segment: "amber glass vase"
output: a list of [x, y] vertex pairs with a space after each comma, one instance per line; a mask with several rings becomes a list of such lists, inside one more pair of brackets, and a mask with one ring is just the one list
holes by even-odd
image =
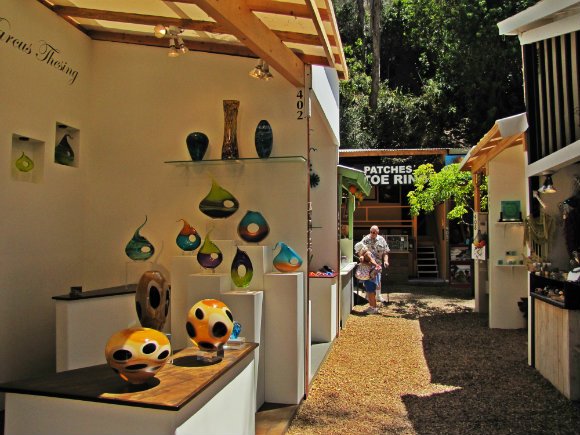
[[225, 160], [229, 159], [234, 160], [239, 158], [238, 144], [237, 139], [237, 118], [239, 105], [239, 101], [235, 100], [223, 100], [224, 116], [224, 136], [222, 150], [222, 159]]

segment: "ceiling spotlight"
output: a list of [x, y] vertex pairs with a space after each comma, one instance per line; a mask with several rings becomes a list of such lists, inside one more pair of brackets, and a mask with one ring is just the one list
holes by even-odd
[[249, 75], [254, 78], [261, 79], [267, 81], [272, 79], [273, 75], [270, 73], [268, 64], [264, 61], [260, 59], [258, 64], [249, 72]]
[[160, 38], [160, 39], [166, 36], [168, 30], [164, 25], [160, 24], [159, 24], [154, 27], [154, 33], [155, 37]]
[[[184, 32], [184, 29], [174, 26], [167, 26], [159, 24], [154, 27], [154, 33], [155, 37], [159, 38], [163, 38], [167, 36], [170, 37], [168, 57], [176, 57], [189, 51], [188, 47], [185, 44], [183, 39], [180, 35]], [[175, 43], [177, 38], [177, 44]]]
[[545, 179], [544, 183], [543, 184], [538, 190], [539, 193], [556, 193], [557, 191], [553, 184], [552, 178], [551, 174], [548, 174]]
[[181, 54], [180, 53], [177, 49], [175, 43], [175, 39], [171, 37], [170, 42], [168, 56], [171, 57], [177, 57]]

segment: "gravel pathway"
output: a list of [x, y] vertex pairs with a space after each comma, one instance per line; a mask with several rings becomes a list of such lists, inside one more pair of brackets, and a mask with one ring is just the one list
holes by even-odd
[[464, 295], [465, 291], [446, 288], [397, 288], [397, 293], [390, 293], [390, 304], [380, 309], [380, 314], [366, 315], [362, 313], [367, 306], [356, 306], [313, 382], [307, 400], [303, 402], [288, 431], [289, 435], [326, 434], [487, 434], [580, 434], [580, 403], [569, 401], [535, 370], [527, 365], [527, 332], [523, 330], [493, 330], [488, 328], [486, 315], [473, 313], [473, 300]]

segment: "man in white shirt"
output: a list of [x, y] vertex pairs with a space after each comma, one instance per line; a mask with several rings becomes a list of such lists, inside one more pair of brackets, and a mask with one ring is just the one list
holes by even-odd
[[[383, 265], [383, 269], [389, 267], [389, 255], [390, 249], [385, 238], [380, 235], [378, 226], [374, 225], [370, 229], [370, 233], [364, 237], [361, 241], [370, 250], [377, 262], [381, 262]], [[386, 302], [383, 298], [381, 292], [381, 282], [380, 279], [377, 288], [377, 302]]]

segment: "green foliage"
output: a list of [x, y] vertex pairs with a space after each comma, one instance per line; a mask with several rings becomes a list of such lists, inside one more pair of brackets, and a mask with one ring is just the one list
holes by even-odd
[[517, 38], [499, 36], [497, 26], [498, 22], [534, 4], [538, 0], [399, 0], [383, 1], [381, 40], [381, 83], [377, 109], [374, 113], [369, 109], [370, 79], [370, 38], [356, 21], [356, 1], [334, 0], [335, 9], [349, 68], [351, 79], [341, 84], [341, 148], [410, 148], [433, 147], [469, 147], [475, 144], [497, 119], [524, 111], [520, 46]]
[[[471, 205], [472, 201], [474, 188], [472, 182], [471, 172], [459, 170], [459, 164], [456, 163], [445, 166], [437, 173], [431, 163], [421, 165], [414, 171], [415, 183], [415, 190], [408, 193], [408, 199], [411, 215], [416, 216], [421, 212], [430, 213], [434, 211], [435, 206], [448, 200], [451, 200], [453, 207], [448, 213], [448, 218], [458, 220], [472, 209]], [[487, 205], [487, 197], [485, 194], [486, 202]], [[487, 192], [486, 186], [484, 191]]]

